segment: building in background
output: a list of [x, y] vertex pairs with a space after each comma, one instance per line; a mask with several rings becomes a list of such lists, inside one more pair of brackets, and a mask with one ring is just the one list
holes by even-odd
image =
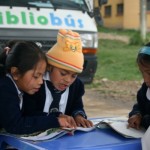
[[[103, 25], [104, 27], [120, 29], [132, 29], [139, 30], [140, 28], [140, 0], [108, 0], [107, 4], [102, 5], [100, 10], [101, 14], [101, 16], [103, 19]], [[150, 0], [147, 0], [147, 11], [146, 15], [147, 25], [147, 30], [149, 30], [150, 28]]]

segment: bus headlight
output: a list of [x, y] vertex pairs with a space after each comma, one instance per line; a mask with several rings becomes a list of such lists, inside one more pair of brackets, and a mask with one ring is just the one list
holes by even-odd
[[82, 46], [84, 47], [91, 48], [97, 48], [98, 46], [98, 33], [92, 33], [90, 34], [80, 34], [82, 42]]

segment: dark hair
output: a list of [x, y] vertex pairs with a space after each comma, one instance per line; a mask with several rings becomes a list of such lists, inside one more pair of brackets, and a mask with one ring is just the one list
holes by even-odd
[[[24, 41], [12, 41], [15, 43], [11, 43], [12, 45], [8, 47], [11, 48], [8, 54], [7, 55], [5, 51], [5, 61], [3, 56], [2, 60], [1, 58], [0, 61], [1, 63], [0, 68], [4, 70], [0, 72], [2, 76], [3, 74], [4, 76], [4, 71], [5, 69], [5, 73], [11, 73], [11, 68], [13, 67], [17, 67], [20, 74], [22, 75], [27, 71], [33, 69], [39, 61], [40, 60], [45, 60], [46, 64], [47, 62], [47, 60], [45, 55], [42, 51], [34, 42]], [[3, 64], [3, 68], [2, 66]], [[4, 53], [3, 54], [4, 56]]]
[[0, 63], [1, 65], [5, 65], [6, 57], [7, 57], [6, 52], [6, 48], [10, 48], [10, 50], [17, 41], [18, 43], [18, 40], [12, 40], [8, 41], [3, 49], [0, 54]]
[[[137, 63], [143, 66], [149, 66], [150, 64], [150, 55], [142, 53], [138, 53], [137, 59]], [[145, 45], [145, 46], [150, 47], [150, 42]]]

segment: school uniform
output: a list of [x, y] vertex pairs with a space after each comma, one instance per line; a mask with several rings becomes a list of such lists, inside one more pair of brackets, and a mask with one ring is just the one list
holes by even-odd
[[141, 114], [142, 118], [141, 125], [147, 129], [149, 127], [150, 123], [150, 88], [145, 85], [147, 84], [143, 83], [141, 88], [139, 90], [137, 94], [137, 102], [133, 107], [132, 111], [129, 113], [129, 117], [130, 117], [135, 114]]
[[[84, 110], [83, 107], [82, 97], [84, 93], [84, 86], [80, 80], [80, 79], [76, 78], [74, 82], [68, 87], [63, 91], [59, 91], [53, 87], [51, 82], [50, 79], [44, 79], [44, 82], [40, 90], [40, 92], [36, 93], [36, 97], [34, 102], [32, 104], [33, 106], [37, 106], [37, 112], [42, 111], [48, 113], [55, 112], [53, 111], [58, 111], [64, 114], [69, 115], [74, 117], [79, 114], [86, 118], [86, 115]], [[82, 43], [80, 35], [76, 32], [74, 32], [70, 30], [60, 29], [57, 36], [57, 41], [55, 45], [49, 50], [47, 51], [46, 55], [48, 64], [51, 66], [64, 70], [79, 74], [83, 71], [84, 60], [84, 56], [82, 52]], [[38, 105], [35, 104], [38, 103]], [[47, 77], [49, 76], [48, 74]]]
[[[84, 90], [84, 86], [80, 79], [76, 78], [76, 79], [73, 84], [64, 91], [61, 94], [58, 108], [57, 112], [58, 111], [61, 113], [75, 117], [78, 114], [82, 115], [84, 118], [88, 118], [87, 117], [85, 113], [82, 98], [85, 92]], [[24, 104], [24, 106], [27, 112], [30, 112], [30, 114], [41, 112], [49, 113], [51, 112], [50, 108], [53, 102], [53, 93], [51, 92], [55, 92], [48, 86], [52, 86], [51, 80], [50, 82], [49, 78], [47, 81], [46, 79], [48, 78], [43, 78], [45, 79], [39, 91], [40, 92], [38, 92], [32, 96], [32, 100], [28, 101], [30, 100], [27, 98]], [[25, 107], [29, 105], [33, 107], [27, 108]], [[26, 95], [24, 96], [28, 96], [30, 95]], [[51, 85], [49, 85], [50, 83]], [[30, 97], [31, 99], [31, 96]]]
[[[37, 115], [31, 115], [29, 116], [25, 114], [29, 114], [29, 113], [25, 111], [23, 103], [24, 103], [24, 93], [20, 91], [19, 90], [13, 80], [10, 75], [9, 76], [1, 77], [0, 80], [0, 127], [5, 129], [7, 132], [15, 134], [27, 134], [39, 131], [48, 129], [49, 128], [59, 127], [59, 125], [57, 117], [60, 114], [54, 113], [48, 115], [45, 113], [40, 113]], [[31, 106], [27, 106], [25, 107], [29, 107]]]

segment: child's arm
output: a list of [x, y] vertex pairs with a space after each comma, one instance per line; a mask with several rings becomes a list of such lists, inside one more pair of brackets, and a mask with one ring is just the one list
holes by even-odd
[[82, 97], [84, 94], [84, 86], [82, 82], [78, 79], [77, 78], [74, 84], [73, 84], [71, 88], [74, 94], [72, 97], [72, 101], [71, 110], [70, 109], [71, 113], [71, 114], [75, 120], [75, 121], [77, 125], [77, 126], [88, 127], [92, 127], [93, 125], [93, 123], [89, 120], [87, 120], [87, 118], [86, 114], [84, 110], [84, 106], [83, 104]]
[[[129, 123], [132, 120], [133, 123], [135, 120], [137, 120], [138, 117], [138, 120], [140, 115], [140, 125], [144, 127], [146, 130], [150, 125], [150, 119], [149, 108], [148, 108], [150, 104], [150, 103], [146, 96], [147, 88], [146, 84], [144, 83], [143, 83], [141, 88], [139, 90], [137, 94], [137, 102], [133, 107], [132, 111], [129, 114]], [[132, 126], [131, 124], [128, 126]], [[135, 118], [136, 115], [136, 119]], [[134, 121], [133, 120], [134, 117]], [[135, 124], [137, 124], [136, 122]]]
[[78, 126], [80, 127], [81, 126], [85, 128], [92, 127], [93, 125], [93, 123], [89, 120], [85, 119], [82, 115], [76, 115], [74, 118], [77, 125]]
[[59, 120], [58, 118], [60, 114], [59, 112], [57, 113], [53, 113], [48, 115], [46, 114], [38, 115], [34, 115], [28, 116], [23, 114], [23, 109], [24, 108], [20, 109], [19, 104], [19, 98], [13, 84], [3, 85], [2, 82], [4, 83], [8, 81], [4, 80], [0, 80], [0, 103], [0, 123], [1, 127], [5, 129], [7, 132], [15, 134], [29, 134], [31, 133], [49, 129], [50, 128], [56, 128], [62, 126], [62, 124], [60, 124], [60, 120], [65, 120], [65, 122], [68, 122], [68, 120], [62, 119]]
[[129, 113], [129, 117], [130, 117], [137, 114], [141, 114], [140, 107], [139, 109], [139, 104], [137, 103], [135, 104], [134, 105], [131, 112]]
[[140, 129], [141, 121], [142, 118], [141, 114], [134, 114], [136, 115], [132, 115], [128, 120], [128, 128], [129, 128], [132, 127], [130, 128]]
[[76, 128], [77, 127], [76, 123], [73, 118], [73, 117], [67, 115], [61, 114], [60, 114], [58, 118], [59, 123], [61, 127], [70, 128]]

